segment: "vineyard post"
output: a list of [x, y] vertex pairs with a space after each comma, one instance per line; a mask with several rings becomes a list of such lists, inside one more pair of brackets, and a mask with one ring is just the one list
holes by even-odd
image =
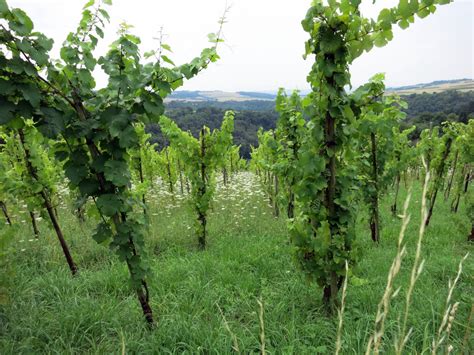
[[169, 190], [171, 194], [174, 194], [173, 180], [172, 177], [171, 167], [168, 149], [166, 148], [165, 147], [166, 165], [167, 173], [169, 185]]
[[269, 205], [272, 206], [274, 205], [273, 199], [274, 193], [273, 189], [274, 185], [274, 180], [272, 172], [269, 169], [267, 172], [268, 177], [267, 178], [267, 192], [269, 201]]
[[227, 186], [227, 170], [225, 164], [222, 169], [223, 178], [223, 182], [224, 186]]
[[36, 219], [34, 211], [31, 211], [30, 209], [29, 213], [34, 233], [36, 238], [40, 237], [39, 236], [39, 231], [37, 226]]
[[468, 166], [467, 171], [465, 178], [464, 191], [463, 189], [464, 193], [467, 193], [471, 177], [471, 172], [469, 167]]
[[405, 168], [402, 172], [402, 173], [404, 184], [405, 189], [408, 189], [408, 173], [406, 169]]
[[458, 212], [459, 205], [461, 196], [461, 194], [462, 193], [458, 192], [455, 197], [451, 203], [451, 212], [456, 213]]
[[451, 190], [453, 182], [457, 167], [457, 163], [459, 154], [459, 150], [457, 148], [455, 152], [454, 160], [450, 176], [448, 182], [447, 187], [445, 191], [444, 197], [445, 201], [449, 199], [449, 197]]
[[[279, 183], [278, 172], [274, 170], [273, 177], [274, 182], [273, 180], [274, 189], [273, 187], [274, 199], [273, 201], [274, 215], [277, 219], [278, 218], [280, 214], [279, 205]], [[276, 133], [277, 132], [273, 131], [273, 138], [276, 142], [277, 140]]]
[[[400, 179], [401, 179], [399, 170], [397, 173], [395, 179], [395, 191], [394, 202], [392, 206], [391, 205], [391, 210], [393, 215], [396, 216], [397, 212], [397, 206], [398, 198], [400, 183]], [[398, 155], [397, 158], [397, 162], [400, 162], [400, 155]]]
[[185, 176], [185, 182], [187, 194], [191, 193], [190, 192], [190, 187], [189, 180], [187, 176]]
[[[42, 199], [51, 221], [53, 227], [55, 231], [59, 241], [72, 275], [75, 275], [77, 272], [77, 267], [75, 264], [66, 241], [59, 223], [48, 193], [44, 187], [42, 187], [38, 194]], [[20, 140], [24, 153], [25, 162], [27, 170], [31, 178], [38, 182], [39, 180], [35, 167], [32, 165], [29, 150], [25, 142], [25, 136], [22, 128], [18, 130]]]
[[444, 150], [442, 155], [441, 160], [436, 170], [436, 174], [434, 180], [434, 189], [429, 198], [429, 207], [428, 214], [426, 219], [425, 226], [429, 225], [433, 212], [434, 207], [439, 189], [442, 182], [443, 177], [445, 170], [446, 165], [446, 161], [450, 153], [452, 142], [453, 144], [453, 137], [449, 136], [446, 141]]
[[377, 152], [376, 137], [374, 132], [371, 132], [370, 136], [371, 140], [371, 147], [372, 169], [372, 178], [375, 190], [371, 199], [371, 211], [370, 226], [372, 238], [373, 242], [379, 243], [380, 237], [379, 214], [378, 202], [379, 190], [378, 177]]
[[1, 208], [8, 225], [12, 226], [12, 223], [10, 217], [8, 213], [7, 207], [4, 201], [0, 201], [0, 208]]
[[[184, 194], [183, 177], [182, 168], [181, 163], [179, 157], [177, 159], [177, 163], [179, 174], [180, 186], [180, 190], [182, 196]], [[188, 189], [188, 194], [189, 192], [189, 187]]]
[[471, 193], [467, 198], [467, 212], [468, 216], [471, 221], [471, 228], [470, 233], [467, 238], [468, 242], [474, 242], [474, 193]]
[[[198, 195], [202, 198], [206, 193], [206, 165], [205, 161], [206, 153], [206, 143], [205, 145], [206, 131], [203, 126], [200, 133], [200, 175], [201, 181], [198, 190]], [[198, 220], [201, 226], [200, 230], [200, 234], [198, 236], [198, 240], [200, 249], [204, 250], [206, 246], [206, 226], [207, 222], [205, 213], [202, 211], [202, 207], [198, 207]]]
[[[139, 152], [138, 158], [138, 162], [139, 178], [141, 183], [143, 184], [144, 182], [143, 167], [141, 153], [141, 149]], [[146, 205], [146, 201], [145, 192], [143, 192], [142, 196], [143, 210], [144, 215], [147, 215]]]
[[279, 208], [278, 202], [279, 186], [279, 181], [278, 174], [275, 173], [274, 176], [274, 216], [278, 218], [280, 213]]

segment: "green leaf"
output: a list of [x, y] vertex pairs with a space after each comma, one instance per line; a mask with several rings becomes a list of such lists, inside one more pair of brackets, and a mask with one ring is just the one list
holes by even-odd
[[363, 49], [367, 52], [368, 52], [372, 49], [374, 44], [372, 40], [371, 40], [369, 36], [366, 36], [363, 41], [362, 44]]
[[100, 223], [99, 223], [92, 237], [97, 243], [101, 244], [111, 238], [113, 234], [111, 229], [108, 223], [102, 222]]
[[78, 78], [80, 82], [81, 85], [84, 85], [90, 88], [94, 88], [95, 86], [95, 81], [89, 70], [85, 69], [79, 69], [78, 73], [77, 71]]
[[417, 13], [418, 17], [422, 19], [428, 16], [429, 14], [430, 16], [430, 10], [426, 8], [425, 8], [421, 10]]
[[162, 55], [161, 57], [163, 61], [164, 61], [174, 66], [175, 64], [170, 58], [165, 55]]
[[99, 9], [99, 11], [105, 19], [109, 22], [110, 22], [110, 17], [107, 11], [103, 9]]
[[54, 153], [55, 158], [60, 161], [62, 162], [66, 160], [67, 159], [69, 155], [67, 151], [63, 150], [56, 150]]
[[36, 71], [34, 67], [29, 63], [20, 59], [19, 57], [15, 57], [8, 61], [8, 64], [10, 68], [13, 72], [17, 74], [21, 74], [24, 72], [28, 74], [28, 75], [32, 75], [36, 73]]
[[409, 27], [409, 22], [407, 20], [403, 19], [404, 20], [401, 20], [398, 24], [400, 28], [405, 29]]
[[61, 134], [64, 131], [66, 122], [67, 122], [65, 114], [53, 108], [47, 107], [41, 107], [40, 110], [44, 115], [38, 124], [38, 128], [42, 134], [52, 139], [56, 139], [60, 133]]
[[104, 173], [107, 180], [111, 182], [115, 185], [119, 187], [126, 186], [130, 183], [131, 178], [127, 163], [125, 161], [109, 160], [104, 164]]
[[11, 12], [13, 19], [10, 23], [10, 25], [11, 29], [21, 36], [26, 36], [30, 34], [33, 29], [33, 23], [31, 20], [23, 10], [19, 9], [13, 9]]
[[348, 14], [352, 9], [352, 4], [348, 1], [350, 0], [342, 0], [340, 5], [340, 9], [343, 14]]
[[121, 148], [125, 148], [126, 149], [131, 148], [137, 145], [138, 143], [138, 137], [135, 130], [133, 126], [128, 126], [125, 130], [121, 131], [120, 135], [119, 136], [119, 144]]
[[50, 51], [52, 48], [54, 43], [53, 39], [51, 39], [42, 34], [38, 33], [40, 34], [37, 34], [37, 38], [36, 41], [38, 45], [42, 47], [45, 51]]
[[104, 165], [107, 160], [108, 160], [107, 157], [102, 154], [102, 155], [97, 156], [92, 162], [91, 166], [96, 172], [103, 173], [104, 171]]
[[379, 12], [378, 21], [384, 22], [388, 22], [391, 23], [392, 21], [392, 14], [390, 10], [385, 8], [386, 9], [382, 9], [380, 13]]
[[15, 91], [16, 87], [16, 85], [10, 80], [0, 78], [0, 94], [5, 96], [9, 95]]
[[400, 15], [403, 18], [407, 18], [409, 15], [410, 17], [410, 9], [408, 0], [400, 0], [398, 7], [398, 11]]
[[83, 58], [84, 62], [84, 63], [86, 67], [89, 71], [93, 71], [97, 62], [96, 61], [88, 51], [87, 54], [86, 52]]
[[374, 45], [377, 47], [382, 47], [386, 45], [387, 43], [387, 41], [383, 35], [383, 33], [376, 33], [374, 37]]
[[25, 99], [34, 107], [38, 107], [39, 103], [40, 103], [41, 95], [40, 91], [38, 90], [36, 86], [29, 84], [31, 85], [22, 85], [20, 88]]
[[114, 108], [109, 108], [101, 114], [101, 120], [105, 121], [108, 125], [108, 129], [111, 136], [115, 138], [120, 136], [125, 129], [129, 126], [131, 117], [127, 112], [118, 110]]
[[154, 50], [150, 51], [148, 51], [143, 54], [145, 55], [143, 55], [145, 59], [148, 59], [156, 54], [156, 51]]
[[382, 34], [387, 41], [391, 41], [393, 38], [393, 33], [391, 29], [384, 30]]
[[217, 42], [218, 39], [216, 34], [214, 33], [210, 33], [209, 35], [208, 33], [208, 38], [209, 42], [213, 43]]
[[94, 5], [95, 4], [95, 0], [90, 0], [84, 5], [83, 9], [85, 9]]
[[15, 111], [15, 105], [1, 97], [0, 98], [0, 124], [5, 124], [12, 120], [14, 116], [13, 112]]
[[82, 195], [87, 196], [94, 196], [99, 190], [99, 185], [97, 180], [92, 178], [88, 178], [83, 180], [79, 183], [79, 189]]
[[171, 47], [169, 45], [162, 43], [161, 46], [161, 48], [170, 52], [172, 52]]
[[104, 33], [102, 29], [100, 27], [96, 26], [95, 25], [95, 30], [98, 36], [102, 38], [103, 40], [104, 36]]
[[66, 177], [70, 180], [73, 185], [78, 186], [80, 182], [88, 176], [88, 169], [82, 164], [78, 164], [74, 161], [70, 159], [65, 163], [64, 168]]
[[2, 14], [2, 15], [8, 12], [9, 11], [8, 6], [6, 2], [6, 0], [0, 0], [0, 14]]
[[358, 286], [363, 286], [369, 283], [369, 279], [359, 278], [355, 276], [352, 276], [350, 279], [350, 281], [351, 285]]
[[60, 51], [60, 57], [67, 63], [69, 63], [74, 64], [79, 62], [79, 53], [77, 49], [78, 48], [68, 47], [62, 47]]
[[118, 196], [114, 194], [103, 194], [97, 198], [96, 202], [100, 212], [106, 216], [111, 217], [119, 213], [121, 210], [122, 201], [119, 196]]
[[34, 183], [33, 183], [29, 186], [32, 192], [36, 194], [41, 192], [42, 190], [43, 192], [43, 186], [42, 184], [35, 181]]
[[161, 104], [156, 104], [149, 101], [144, 101], [144, 107], [146, 111], [149, 115], [160, 116], [163, 114], [164, 110], [163, 105]]

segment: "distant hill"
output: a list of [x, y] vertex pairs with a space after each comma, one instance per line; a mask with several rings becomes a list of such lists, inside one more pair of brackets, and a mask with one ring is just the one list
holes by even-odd
[[390, 87], [386, 89], [387, 93], [396, 93], [400, 95], [418, 94], [425, 93], [438, 93], [450, 90], [456, 90], [464, 92], [474, 90], [474, 80], [470, 79], [459, 79], [457, 80], [446, 80], [434, 81], [430, 83], [425, 83], [407, 86], [397, 87]]
[[[232, 103], [238, 106], [247, 102], [262, 101], [274, 101], [277, 93], [240, 91], [238, 92], [227, 92], [218, 90], [212, 91], [194, 91], [178, 90], [171, 94], [166, 100], [168, 102], [190, 102], [198, 104], [201, 103], [211, 103], [223, 105], [223, 103]], [[474, 80], [470, 79], [459, 79], [455, 80], [444, 80], [434, 81], [430, 83], [422, 83], [413, 85], [397, 87], [390, 87], [386, 89], [387, 93], [396, 93], [400, 95], [418, 94], [425, 93], [438, 93], [450, 90], [456, 90], [464, 92], [469, 91], [474, 91]], [[304, 95], [303, 91], [301, 94]]]
[[[213, 129], [220, 127], [225, 110], [234, 110], [236, 114], [235, 119], [234, 144], [241, 145], [241, 155], [246, 158], [250, 158], [251, 146], [257, 146], [257, 132], [260, 126], [266, 130], [275, 128], [279, 113], [275, 112], [275, 101], [267, 99], [267, 93], [257, 99], [259, 93], [247, 93], [251, 99], [243, 99], [243, 93], [235, 93], [242, 99], [229, 101], [220, 101], [224, 97], [229, 97], [228, 93], [218, 92], [220, 95], [213, 94], [212, 99], [202, 94], [204, 92], [187, 92], [177, 91], [178, 95], [181, 99], [168, 101], [166, 105], [166, 115], [174, 120], [182, 129], [191, 131], [197, 137], [203, 124]], [[409, 138], [416, 140], [423, 129], [438, 125], [447, 120], [466, 122], [470, 119], [474, 119], [474, 90], [445, 90], [441, 92], [427, 93], [436, 86], [441, 87], [461, 87], [470, 83], [467, 79], [462, 81], [455, 81], [437, 82], [410, 87], [391, 89], [391, 92], [405, 92], [403, 99], [408, 105], [406, 111], [407, 117], [401, 124], [403, 129], [415, 125], [416, 129]], [[146, 130], [153, 135], [152, 141], [163, 147], [166, 143], [158, 124], [149, 124]], [[187, 101], [186, 98], [194, 98]]]
[[202, 102], [210, 101], [213, 102], [219, 102], [234, 101], [238, 102], [245, 101], [258, 100], [271, 101], [275, 100], [276, 96], [277, 95], [259, 92], [246, 92], [244, 91], [238, 92], [210, 91], [186, 91], [177, 91], [168, 97], [167, 101], [179, 101]]

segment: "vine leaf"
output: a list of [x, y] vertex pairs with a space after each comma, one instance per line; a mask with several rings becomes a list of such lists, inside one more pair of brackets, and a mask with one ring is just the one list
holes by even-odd
[[129, 183], [131, 178], [127, 163], [123, 161], [110, 160], [105, 163], [104, 168], [104, 173], [107, 180], [111, 182], [115, 185], [119, 187], [127, 186]]

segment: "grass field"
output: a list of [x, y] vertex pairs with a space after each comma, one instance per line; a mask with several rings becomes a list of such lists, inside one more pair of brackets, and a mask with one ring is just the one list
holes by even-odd
[[[35, 240], [25, 211], [19, 206], [13, 214], [13, 220], [20, 225], [7, 263], [13, 273], [7, 286], [8, 298], [0, 308], [0, 354], [111, 354], [232, 353], [234, 345], [244, 354], [261, 352], [260, 299], [263, 305], [264, 343], [268, 354], [301, 354], [334, 353], [338, 316], [329, 317], [322, 310], [321, 289], [305, 279], [293, 259], [284, 218], [275, 219], [257, 179], [251, 173], [241, 173], [233, 179], [232, 185], [218, 190], [209, 221], [208, 249], [200, 252], [193, 234], [193, 215], [183, 196], [172, 197], [158, 186], [148, 197], [151, 221], [148, 243], [149, 261], [154, 273], [151, 283], [151, 302], [158, 324], [155, 330], [147, 329], [135, 296], [129, 289], [127, 270], [106, 247], [98, 245], [89, 237], [95, 223], [90, 219], [81, 225], [71, 213], [67, 202], [59, 209], [61, 222], [80, 271], [74, 279], [70, 276], [55, 236], [44, 221], [40, 221], [41, 237]], [[429, 349], [443, 316], [449, 280], [455, 277], [460, 259], [474, 248], [466, 242], [469, 227], [463, 204], [457, 214], [451, 214], [448, 203], [440, 197], [430, 226], [425, 235], [422, 250], [425, 266], [416, 286], [408, 320], [409, 326], [413, 328], [405, 353], [430, 353]], [[383, 228], [379, 247], [372, 243], [364, 208], [358, 215], [358, 239], [362, 257], [348, 285], [342, 333], [342, 354], [363, 354], [373, 329], [375, 315], [386, 284], [387, 274], [395, 252], [401, 221], [388, 212], [393, 195], [388, 194], [381, 207]], [[402, 286], [398, 296], [393, 299], [383, 339], [384, 353], [391, 354], [405, 304], [405, 295], [413, 262], [420, 219], [421, 186], [415, 180], [410, 211], [412, 218], [407, 230], [408, 252], [394, 286]], [[474, 265], [472, 254], [464, 263], [463, 271], [452, 297], [453, 302], [460, 302], [449, 340], [455, 355], [460, 353], [469, 326], [467, 322], [474, 296]], [[467, 354], [473, 344], [470, 338], [463, 348]], [[406, 194], [405, 187], [401, 193], [400, 206]]]

